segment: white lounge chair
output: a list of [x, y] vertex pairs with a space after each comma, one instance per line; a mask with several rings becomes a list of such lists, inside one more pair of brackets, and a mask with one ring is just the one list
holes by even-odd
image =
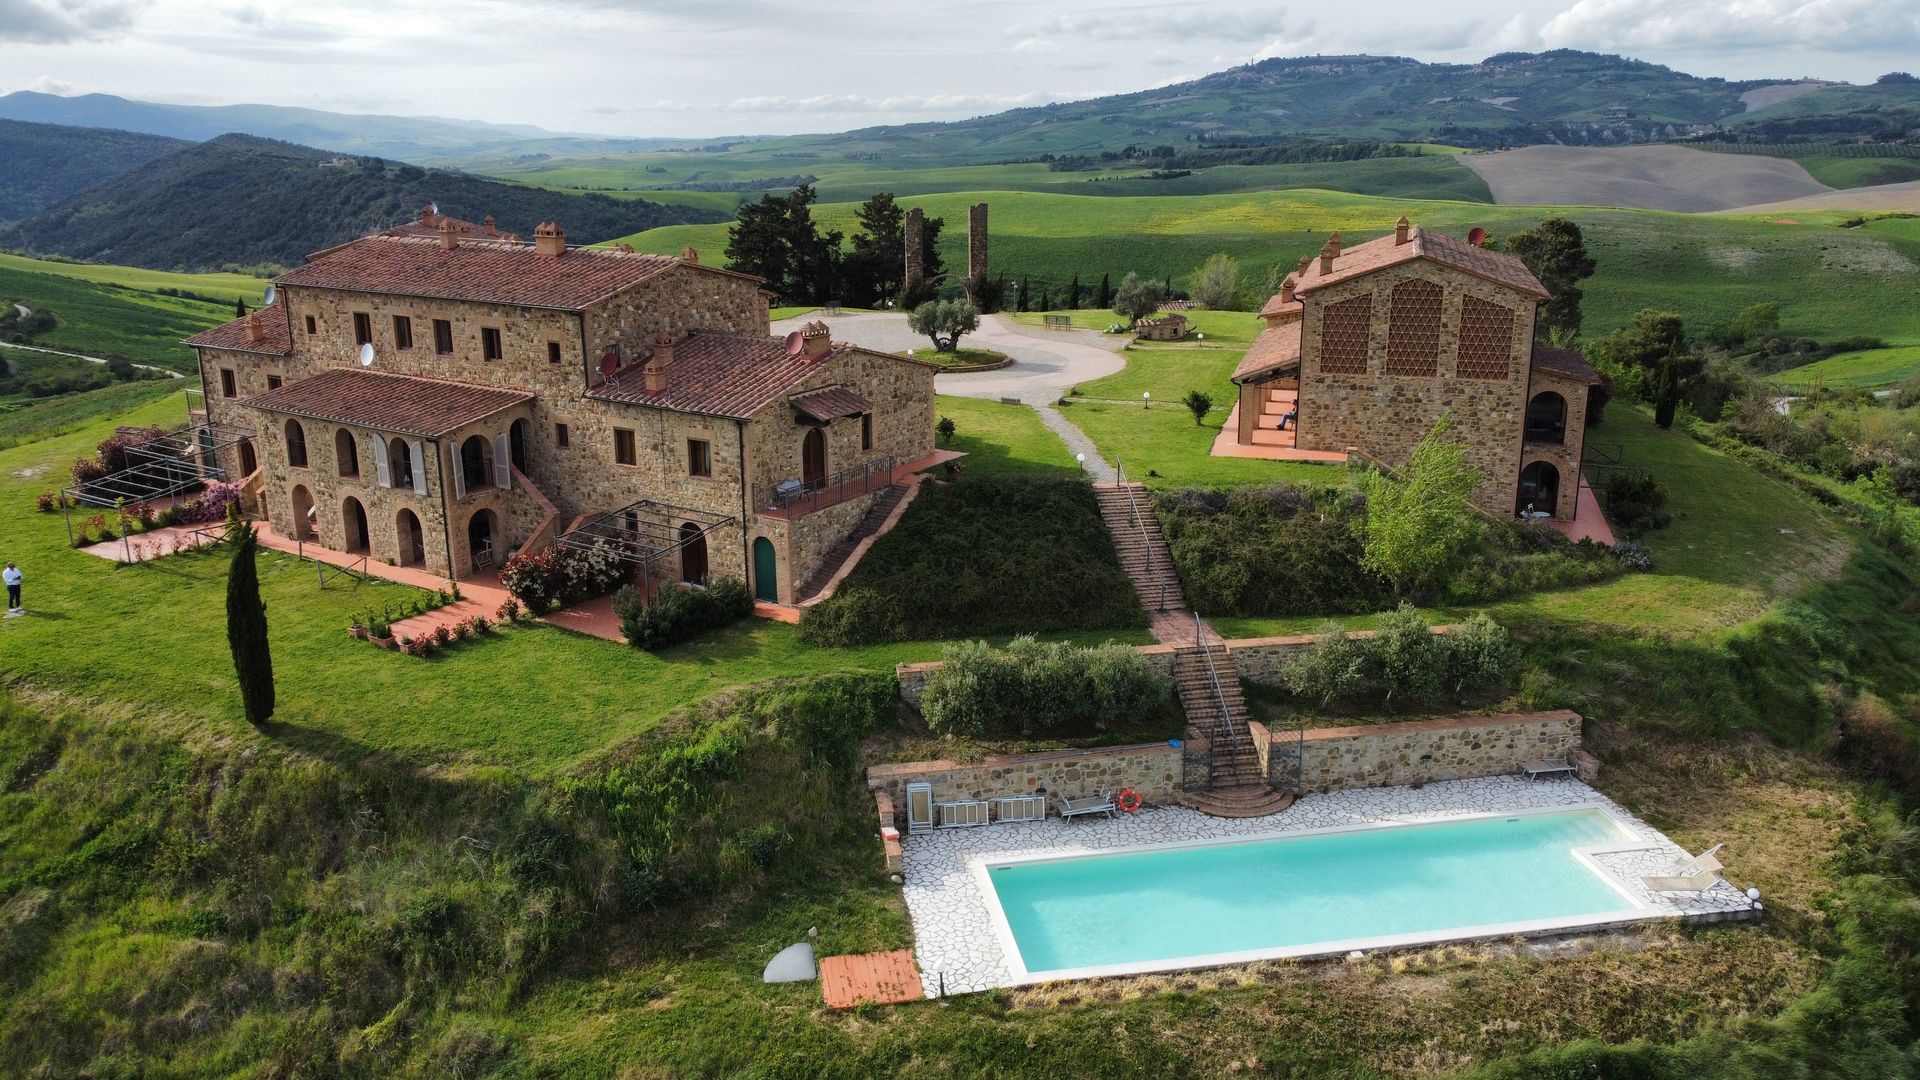
[[1711, 888], [1721, 880], [1722, 863], [1715, 857], [1724, 844], [1716, 844], [1700, 854], [1690, 857], [1683, 868], [1691, 872], [1673, 876], [1643, 876], [1642, 881], [1648, 891], [1657, 893], [1674, 892], [1702, 892]]
[[1568, 757], [1558, 759], [1541, 759], [1524, 762], [1521, 766], [1521, 771], [1531, 780], [1537, 780], [1543, 776], [1558, 774], [1577, 776], [1577, 769]]
[[1108, 817], [1112, 816], [1116, 809], [1111, 789], [1104, 789], [1099, 794], [1072, 798], [1061, 796], [1057, 797], [1058, 811], [1061, 818], [1066, 819], [1081, 815], [1095, 813], [1105, 813]]

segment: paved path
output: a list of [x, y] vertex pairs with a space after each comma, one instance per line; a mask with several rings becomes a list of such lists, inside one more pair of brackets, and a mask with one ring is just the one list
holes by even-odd
[[[8, 342], [0, 344], [0, 348], [16, 349], [79, 359], [103, 366], [108, 363], [107, 359], [92, 356], [30, 345]], [[136, 369], [158, 372], [175, 379], [185, 378], [184, 374], [173, 370], [153, 365], [134, 363], [130, 366]]]
[[[1013, 322], [1001, 314], [982, 317], [980, 328], [963, 339], [964, 346], [994, 349], [1008, 354], [1015, 362], [1008, 367], [988, 372], [938, 375], [935, 388], [942, 394], [992, 399], [1013, 398], [1034, 405], [1055, 402], [1073, 386], [1123, 370], [1126, 361], [1119, 351], [1128, 338], [1083, 330], [1050, 331]], [[896, 313], [849, 313], [828, 316], [815, 312], [774, 323], [771, 332], [781, 336], [817, 319], [828, 324], [834, 338], [885, 352], [931, 349], [930, 341], [907, 328], [907, 316]]]
[[1097, 447], [1088, 436], [1052, 404], [1030, 404], [1045, 425], [1056, 433], [1073, 453], [1084, 456], [1083, 467], [1093, 481], [1103, 483], [1115, 482], [1118, 478], [1117, 471], [1101, 456]]

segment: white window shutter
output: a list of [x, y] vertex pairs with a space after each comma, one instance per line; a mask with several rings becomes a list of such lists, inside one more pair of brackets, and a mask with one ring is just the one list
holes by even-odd
[[424, 443], [420, 440], [413, 440], [409, 442], [410, 454], [410, 467], [412, 474], [414, 492], [423, 496], [426, 492]]
[[385, 439], [380, 437], [376, 432], [372, 440], [377, 474], [378, 485], [383, 488], [392, 487], [392, 470]]
[[463, 465], [459, 447], [449, 442], [448, 447], [449, 458], [452, 466], [451, 474], [454, 493], [456, 498], [464, 498], [466, 494], [466, 486]]
[[509, 436], [505, 433], [494, 436], [494, 486], [499, 489], [508, 491], [511, 487], [511, 465]]

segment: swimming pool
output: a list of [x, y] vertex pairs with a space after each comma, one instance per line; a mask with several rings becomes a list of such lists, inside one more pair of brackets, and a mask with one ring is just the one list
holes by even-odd
[[1587, 856], [1588, 850], [1642, 844], [1604, 809], [1589, 808], [1316, 830], [1269, 838], [1219, 840], [1064, 856], [1037, 855], [979, 863], [1015, 982], [1141, 972], [1598, 924], [1647, 917], [1647, 907], [1612, 882]]

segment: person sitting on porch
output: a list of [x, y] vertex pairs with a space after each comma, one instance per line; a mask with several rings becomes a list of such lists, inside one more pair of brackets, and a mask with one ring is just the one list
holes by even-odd
[[1290, 410], [1281, 417], [1277, 430], [1285, 430], [1295, 422], [1297, 410]]

